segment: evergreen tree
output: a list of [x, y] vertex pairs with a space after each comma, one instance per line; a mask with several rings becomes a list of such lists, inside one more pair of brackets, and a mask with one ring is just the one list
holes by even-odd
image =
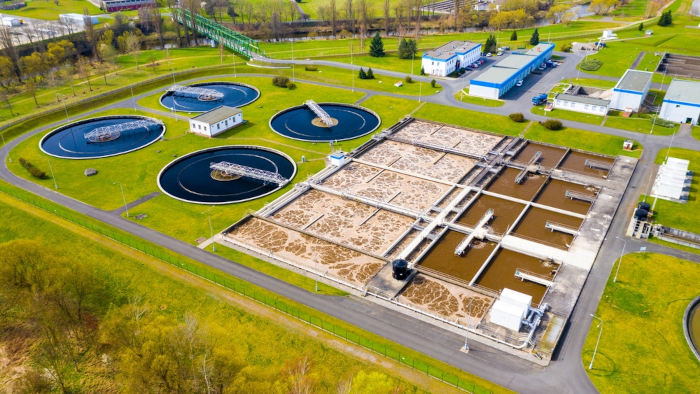
[[370, 56], [375, 57], [383, 57], [385, 54], [382, 40], [378, 32], [377, 32], [372, 39], [370, 46], [370, 50], [369, 52]]
[[641, 22], [638, 29], [639, 31], [643, 31], [644, 29], [644, 24], [645, 23]]
[[492, 34], [490, 34], [485, 43], [483, 51], [486, 53], [496, 52], [497, 48], [497, 44], [496, 37]]
[[669, 10], [662, 13], [658, 23], [659, 26], [668, 26], [672, 24], [672, 18], [671, 11]]
[[529, 43], [534, 46], [538, 44], [539, 44], [539, 36], [538, 29], [536, 28], [533, 33], [530, 39]]
[[518, 38], [517, 33], [518, 32], [514, 30], [511, 35], [510, 40], [511, 41], [516, 41]]
[[420, 74], [421, 75], [425, 75], [425, 71], [423, 67], [421, 67]]
[[398, 53], [399, 58], [404, 59], [408, 59], [412, 58], [415, 54], [417, 50], [417, 45], [415, 40], [402, 38], [399, 44]]
[[371, 68], [372, 67], [368, 68], [367, 74], [366, 75], [367, 79], [373, 79], [375, 78], [373, 74], [373, 72]]
[[367, 75], [362, 67], [361, 66], [359, 73], [359, 79], [367, 79]]

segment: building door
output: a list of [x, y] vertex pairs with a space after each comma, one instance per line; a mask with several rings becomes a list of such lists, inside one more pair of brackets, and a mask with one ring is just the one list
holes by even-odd
[[692, 123], [692, 118], [688, 117], [687, 116], [685, 123], [690, 124]]

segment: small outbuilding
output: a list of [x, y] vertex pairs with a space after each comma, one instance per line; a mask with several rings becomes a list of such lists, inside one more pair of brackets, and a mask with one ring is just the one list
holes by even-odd
[[67, 13], [65, 14], [59, 14], [59, 21], [65, 25], [79, 27], [83, 27], [89, 24], [92, 25], [96, 25], [100, 22], [97, 16], [93, 16], [76, 13]]
[[651, 72], [628, 69], [614, 87], [611, 101], [610, 108], [628, 112], [637, 112], [642, 105], [651, 85], [653, 73]]
[[206, 136], [211, 138], [232, 128], [244, 122], [242, 115], [242, 111], [238, 108], [225, 106], [221, 106], [190, 119], [190, 131], [195, 134]]
[[700, 113], [700, 82], [674, 79], [669, 86], [665, 96], [659, 113], [659, 117], [666, 120], [679, 123], [687, 123], [695, 125], [699, 125]]
[[503, 288], [498, 300], [493, 305], [490, 312], [490, 322], [517, 332], [520, 328], [522, 322], [526, 317], [531, 304], [532, 298], [531, 296], [507, 288]]
[[564, 93], [560, 93], [555, 96], [553, 103], [553, 107], [556, 109], [561, 109], [603, 116], [607, 114], [610, 101], [609, 100], [581, 95], [575, 95]]

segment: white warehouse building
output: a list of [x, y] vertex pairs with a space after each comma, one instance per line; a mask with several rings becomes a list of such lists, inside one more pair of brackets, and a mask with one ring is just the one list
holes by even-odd
[[615, 109], [627, 112], [635, 112], [639, 111], [651, 85], [653, 73], [651, 72], [628, 69], [614, 87], [610, 105], [610, 109]]
[[674, 79], [670, 84], [662, 103], [659, 115], [662, 119], [679, 123], [687, 123], [695, 125], [699, 125], [700, 111], [700, 82]]
[[239, 108], [225, 106], [221, 106], [195, 117], [189, 120], [190, 126], [190, 130], [192, 133], [208, 137], [213, 137], [243, 123], [242, 112]]
[[440, 47], [422, 54], [422, 68], [425, 73], [431, 75], [444, 77], [459, 69], [476, 62], [481, 57], [481, 44], [468, 41], [452, 41]]
[[605, 116], [607, 113], [610, 100], [586, 96], [562, 93], [558, 93], [553, 100], [553, 108], [592, 114], [595, 115]]

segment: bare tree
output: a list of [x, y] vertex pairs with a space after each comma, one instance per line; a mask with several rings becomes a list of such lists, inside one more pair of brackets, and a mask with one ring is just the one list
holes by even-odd
[[390, 7], [390, 0], [384, 0], [384, 25], [385, 33], [387, 36], [389, 35], [391, 26], [390, 13], [391, 8]]
[[200, 3], [196, 0], [186, 0], [185, 3], [186, 8], [190, 11], [190, 20], [192, 27], [192, 34], [194, 45], [198, 45], [197, 35], [197, 31], [196, 16], [198, 14], [198, 10]]
[[96, 43], [97, 39], [95, 30], [92, 24], [92, 19], [87, 8], [84, 8], [84, 17], [85, 35], [92, 54], [94, 56], [98, 56], [96, 49]]
[[16, 47], [13, 40], [12, 34], [10, 30], [7, 26], [2, 25], [0, 28], [0, 44], [3, 48], [4, 55], [8, 57], [12, 63], [14, 70], [16, 76], [19, 83], [21, 83], [21, 71], [19, 63], [19, 55]]
[[330, 5], [329, 3], [330, 11], [331, 31], [331, 35], [335, 37], [336, 29], [337, 17], [336, 0], [330, 0]]
[[89, 60], [85, 57], [81, 56], [76, 63], [77, 70], [80, 75], [85, 79], [88, 84], [90, 92], [92, 91], [90, 79], [91, 71], [91, 65]]
[[156, 32], [159, 38], [160, 46], [162, 50], [165, 45], [164, 37], [163, 20], [159, 8], [155, 7], [149, 7], [149, 11], [151, 15], [151, 21]]
[[352, 0], [346, 0], [345, 13], [345, 17], [348, 24], [346, 29], [354, 34], [356, 33], [355, 26], [355, 16], [354, 11], [353, 4]]

